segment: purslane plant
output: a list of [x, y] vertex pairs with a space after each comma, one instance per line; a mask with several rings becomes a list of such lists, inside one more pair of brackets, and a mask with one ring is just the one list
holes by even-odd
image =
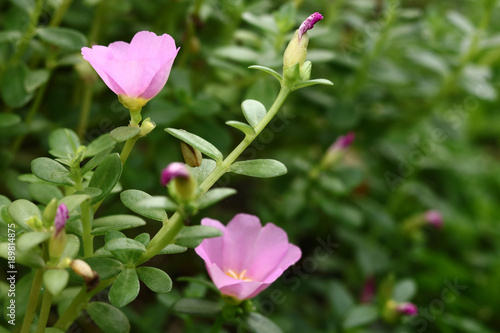
[[[269, 110], [256, 100], [244, 100], [241, 106], [246, 122], [228, 121], [228, 125], [241, 131], [245, 137], [226, 158], [211, 142], [182, 129], [166, 128], [166, 132], [180, 140], [186, 164], [175, 162], [166, 167], [161, 176], [161, 184], [167, 186], [168, 196], [153, 197], [142, 191], [130, 189], [122, 192], [119, 182], [124, 165], [136, 141], [150, 133], [156, 126], [149, 118], [142, 121], [141, 108], [162, 89], [167, 80], [178, 49], [170, 36], [143, 31], [136, 34], [131, 43], [115, 42], [106, 47], [83, 48], [82, 53], [124, 106], [130, 110], [131, 120], [129, 126], [119, 127], [84, 146], [71, 129], [59, 129], [52, 133], [49, 140], [51, 158], [37, 158], [32, 163], [32, 174], [22, 176], [23, 180], [39, 185], [44, 191], [37, 199], [41, 206], [26, 200], [17, 200], [2, 207], [2, 217], [17, 225], [17, 261], [35, 269], [28, 307], [21, 332], [29, 332], [36, 313], [42, 284], [44, 292], [39, 315], [37, 332], [44, 332], [54, 296], [61, 295], [71, 278], [82, 285], [80, 291], [58, 307], [61, 315], [53, 327], [54, 332], [64, 332], [85, 308], [98, 326], [116, 324], [120, 331], [126, 332], [130, 328], [122, 323], [124, 316], [119, 309], [133, 301], [139, 293], [139, 279], [154, 292], [169, 292], [173, 284], [168, 274], [156, 268], [142, 265], [156, 255], [181, 253], [192, 247], [205, 260], [210, 276], [226, 301], [222, 307], [217, 302], [212, 310], [219, 315], [212, 331], [217, 331], [226, 322], [246, 322], [251, 326], [257, 318], [265, 325], [275, 326], [256, 311], [249, 300], [264, 289], [300, 258], [300, 248], [288, 243], [286, 232], [270, 223], [262, 228], [256, 216], [238, 215], [225, 227], [215, 220], [205, 219], [200, 226], [185, 226], [185, 219], [235, 193], [231, 188], [211, 188], [226, 172], [261, 178], [283, 175], [288, 171], [282, 163], [272, 159], [236, 160], [274, 117], [290, 93], [298, 89], [317, 84], [333, 84], [325, 79], [310, 80], [312, 64], [306, 60], [308, 39], [307, 33], [322, 16], [316, 12], [306, 20], [295, 33], [284, 54], [282, 75], [272, 69], [258, 65], [249, 67], [269, 73], [278, 80], [282, 88]], [[128, 239], [120, 230], [138, 227], [146, 223], [141, 217], [130, 215], [116, 215], [94, 218], [104, 198], [117, 191], [124, 205], [139, 215], [162, 223], [162, 228], [151, 238], [147, 232]], [[95, 294], [109, 286], [109, 303], [89, 302]], [[174, 307], [177, 311], [200, 305], [181, 299]], [[230, 253], [220, 247], [221, 242], [238, 242], [239, 248]], [[94, 251], [94, 237], [104, 237], [105, 245]], [[121, 154], [113, 153], [114, 146], [125, 141]], [[83, 256], [79, 256], [80, 239], [83, 244]]]

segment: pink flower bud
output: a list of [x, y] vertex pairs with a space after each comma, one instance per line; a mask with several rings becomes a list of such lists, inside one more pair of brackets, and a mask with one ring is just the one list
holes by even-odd
[[66, 223], [69, 218], [69, 212], [67, 206], [64, 204], [60, 204], [57, 209], [57, 210], [54, 222], [55, 228], [55, 235], [59, 234], [59, 232], [65, 228]]
[[441, 214], [438, 210], [430, 210], [425, 213], [425, 218], [427, 222], [433, 226], [438, 229], [442, 228], [444, 223], [443, 218]]
[[161, 182], [162, 186], [166, 186], [172, 180], [176, 178], [184, 178], [186, 179], [190, 177], [189, 171], [185, 165], [185, 164], [178, 162], [174, 162], [169, 164], [166, 168], [162, 170], [161, 177]]
[[329, 151], [342, 151], [347, 149], [353, 142], [355, 138], [355, 133], [353, 132], [348, 132], [347, 134], [343, 136], [339, 136], [335, 142], [330, 146]]
[[301, 37], [304, 34], [309, 30], [313, 28], [316, 22], [323, 19], [323, 16], [318, 12], [316, 12], [308, 17], [301, 25], [299, 28], [299, 33], [298, 37], [300, 42]]
[[362, 292], [361, 299], [361, 303], [371, 303], [374, 297], [376, 288], [375, 283], [375, 278], [372, 276], [370, 276], [366, 278], [364, 287]]
[[223, 236], [204, 240], [194, 251], [204, 260], [208, 272], [212, 280], [222, 294], [241, 300], [253, 298], [281, 276], [286, 269], [297, 262], [301, 256], [301, 250], [296, 246], [289, 243], [286, 232], [270, 222], [263, 227], [256, 216], [244, 214], [238, 214], [225, 226], [218, 221], [205, 217], [200, 224], [215, 227], [223, 232]]
[[408, 302], [404, 302], [406, 303], [401, 303], [397, 305], [396, 306], [396, 311], [404, 315], [413, 316], [417, 315], [418, 313], [418, 308], [415, 304]]

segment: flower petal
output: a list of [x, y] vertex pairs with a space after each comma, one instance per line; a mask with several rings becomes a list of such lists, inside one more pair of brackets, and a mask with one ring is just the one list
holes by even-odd
[[89, 62], [96, 71], [101, 78], [110, 89], [118, 95], [122, 95], [126, 93], [119, 84], [113, 79], [112, 72], [109, 72], [108, 64], [109, 60], [113, 58], [112, 54], [108, 48], [100, 45], [96, 45], [91, 48], [86, 47], [82, 48], [82, 52], [83, 58]]
[[[215, 264], [220, 267], [222, 267], [223, 259], [223, 237], [216, 237], [203, 240], [199, 246], [195, 248], [195, 252], [208, 264]], [[224, 234], [225, 230], [225, 226], [223, 224], [216, 220], [208, 218], [204, 218], [201, 222], [202, 225], [207, 226], [211, 226], [221, 230]]]
[[223, 272], [220, 267], [214, 264], [206, 265], [208, 271], [214, 283], [221, 292], [222, 294], [232, 296], [236, 298], [241, 300], [248, 299], [253, 297], [270, 285], [267, 283], [262, 283], [258, 281], [246, 281], [240, 280], [230, 277]]
[[152, 78], [147, 87], [140, 95], [139, 97], [146, 99], [150, 99], [157, 95], [162, 89], [165, 85], [169, 77], [170, 72], [177, 53], [180, 48], [178, 48], [173, 55], [171, 59], [164, 64], [156, 73]]

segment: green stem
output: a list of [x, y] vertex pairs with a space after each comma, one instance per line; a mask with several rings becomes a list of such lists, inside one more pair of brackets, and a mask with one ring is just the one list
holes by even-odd
[[137, 140], [139, 139], [140, 135], [137, 135], [127, 140], [120, 154], [120, 159], [123, 165], [125, 164]]
[[22, 326], [21, 333], [29, 333], [31, 329], [31, 324], [35, 314], [38, 302], [38, 300], [41, 288], [43, 275], [44, 271], [43, 269], [38, 269], [35, 274], [35, 276], [31, 287], [28, 304]]
[[89, 200], [86, 200], [81, 203], [81, 209], [82, 215], [81, 219], [82, 223], [83, 234], [82, 234], [84, 250], [84, 257], [87, 258], [93, 256], [93, 235], [91, 235], [92, 223], [92, 213], [90, 204]]
[[214, 325], [211, 328], [210, 333], [218, 333], [222, 330], [223, 324], [224, 326], [225, 321], [222, 315], [222, 314], [217, 317], [215, 323], [214, 321]]
[[30, 42], [34, 37], [36, 33], [37, 24], [39, 19], [42, 12], [44, 0], [37, 0], [35, 9], [32, 13], [28, 27], [25, 32], [21, 39], [16, 51], [12, 57], [10, 61], [10, 65], [17, 64], [20, 60], [24, 54], [26, 49]]
[[46, 290], [45, 291], [43, 296], [42, 303], [36, 333], [43, 333], [45, 330], [50, 312], [51, 307], [52, 303], [52, 298], [53, 298], [50, 292]]
[[83, 99], [80, 112], [80, 117], [77, 132], [80, 138], [83, 138], [87, 127], [90, 112], [92, 103], [93, 91], [92, 84], [85, 81], [84, 86]]
[[52, 18], [49, 24], [50, 27], [55, 27], [59, 26], [63, 19], [65, 14], [69, 8], [72, 2], [72, 0], [64, 0], [62, 4], [60, 5], [55, 13]]
[[[247, 135], [239, 145], [226, 157], [222, 163], [218, 164], [214, 170], [209, 175], [199, 186], [200, 192], [200, 196], [210, 189], [220, 178], [224, 174], [228, 171], [231, 165], [243, 152], [263, 130], [273, 118], [281, 107], [284, 102], [291, 91], [288, 87], [282, 87], [275, 101], [263, 119], [254, 128], [256, 134]], [[168, 221], [164, 221], [164, 225], [153, 238], [148, 245], [147, 249], [138, 260], [137, 265], [144, 263], [154, 256], [166, 246], [173, 242], [178, 232], [182, 229], [183, 223], [182, 215], [178, 209]]]

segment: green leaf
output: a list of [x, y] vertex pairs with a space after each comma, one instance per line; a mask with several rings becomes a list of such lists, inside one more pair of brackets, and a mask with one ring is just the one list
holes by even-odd
[[143, 244], [135, 240], [127, 238], [116, 238], [106, 242], [105, 249], [112, 253], [117, 259], [123, 263], [134, 263], [146, 249]]
[[39, 178], [50, 183], [60, 185], [64, 185], [73, 186], [75, 184], [68, 171], [64, 166], [57, 162], [49, 158], [43, 157], [36, 159], [32, 161], [31, 166], [32, 173]]
[[138, 267], [136, 271], [140, 280], [144, 282], [146, 286], [154, 292], [159, 293], [164, 293], [169, 292], [172, 288], [172, 281], [168, 274], [161, 270], [153, 267]]
[[215, 168], [216, 166], [216, 162], [210, 159], [206, 158], [203, 158], [201, 166], [197, 167], [191, 167], [187, 166], [189, 169], [191, 173], [196, 180], [198, 184], [201, 184]]
[[66, 286], [68, 282], [69, 276], [68, 270], [60, 269], [50, 269], [45, 271], [43, 275], [43, 282], [45, 287], [51, 294], [55, 296], [59, 294]]
[[165, 131], [175, 137], [184, 142], [197, 149], [204, 154], [210, 157], [219, 162], [223, 160], [223, 156], [221, 152], [213, 145], [209, 142], [202, 138], [196, 135], [183, 130], [180, 130], [171, 128], [167, 128]]
[[378, 318], [378, 312], [376, 307], [371, 305], [360, 305], [351, 309], [346, 316], [343, 325], [345, 329], [356, 327], [368, 324], [374, 321]]
[[101, 280], [106, 280], [115, 276], [119, 274], [124, 269], [124, 265], [120, 262], [114, 259], [110, 258], [102, 258], [93, 257], [89, 258], [85, 258], [84, 261], [88, 263], [91, 268], [97, 272]]
[[114, 129], [110, 132], [110, 136], [114, 141], [118, 142], [122, 142], [127, 140], [139, 134], [140, 133], [140, 129], [139, 127], [127, 126], [121, 126], [123, 127], [118, 127]]
[[250, 125], [254, 128], [258, 125], [261, 120], [265, 117], [267, 112], [265, 106], [257, 100], [248, 99], [243, 101], [241, 105], [243, 113], [246, 119]]
[[19, 115], [11, 113], [4, 113], [0, 114], [0, 129], [2, 129], [10, 127], [18, 124], [21, 122], [21, 118]]
[[255, 312], [251, 312], [245, 317], [244, 322], [252, 332], [259, 333], [281, 333], [282, 331], [277, 325], [268, 318], [259, 313]]
[[96, 167], [105, 160], [108, 155], [110, 154], [114, 147], [114, 146], [106, 148], [98, 153], [84, 165], [81, 169], [81, 174], [84, 175]]
[[26, 223], [27, 220], [33, 216], [38, 216], [41, 220], [42, 216], [40, 210], [36, 205], [29, 201], [24, 199], [20, 199], [15, 201], [10, 204], [7, 210], [10, 216], [14, 221], [17, 225], [24, 229], [24, 230], [31, 231], [31, 229]]
[[193, 248], [197, 246], [201, 243], [203, 239], [217, 237], [222, 236], [222, 231], [214, 227], [208, 226], [204, 226], [201, 225], [197, 226], [184, 226], [178, 234], [175, 241], [175, 244], [188, 247]]
[[158, 253], [159, 255], [162, 254], [177, 254], [182, 253], [187, 251], [187, 247], [182, 246], [175, 244], [169, 244]]
[[51, 150], [49, 151], [53, 156], [65, 158], [64, 157], [75, 155], [76, 151], [80, 146], [80, 141], [76, 133], [70, 129], [65, 128], [63, 129], [58, 129], [52, 132], [49, 137], [49, 146]]
[[406, 279], [398, 282], [394, 287], [393, 292], [392, 299], [397, 302], [406, 302], [410, 300], [415, 294], [417, 289], [414, 281], [410, 279]]
[[237, 193], [238, 192], [234, 189], [230, 188], [217, 188], [210, 190], [206, 193], [199, 199], [198, 200], [198, 208], [201, 209], [208, 207], [228, 197]]
[[[24, 265], [28, 267], [37, 268], [41, 268], [45, 267], [45, 262], [41, 256], [40, 257], [41, 250], [36, 252], [32, 250], [27, 252], [26, 251], [22, 251], [18, 249], [16, 252], [16, 258], [15, 256], [16, 263]], [[0, 257], [7, 259], [9, 258], [8, 252], [8, 248], [10, 244], [6, 242], [0, 244]]]
[[226, 124], [243, 132], [244, 134], [249, 136], [254, 135], [256, 134], [254, 129], [249, 125], [238, 121], [227, 121]]
[[70, 214], [78, 210], [82, 202], [83, 202], [90, 199], [90, 196], [85, 194], [77, 194], [73, 195], [67, 196], [59, 200], [59, 204], [63, 204], [64, 203], [67, 207]]
[[75, 30], [66, 28], [56, 27], [45, 27], [37, 29], [37, 33], [40, 38], [47, 43], [55, 45], [63, 49], [70, 51], [79, 51], [83, 47], [87, 45], [87, 41], [85, 36], [81, 33]]
[[12, 30], [8, 30], [10, 31], [4, 31], [0, 32], [0, 43], [13, 42], [17, 42], [23, 35], [20, 31]]
[[151, 238], [149, 234], [147, 233], [142, 233], [140, 234], [133, 239], [143, 244], [146, 248], [149, 243]]
[[273, 76], [281, 82], [282, 82], [283, 78], [281, 74], [270, 68], [263, 66], [256, 65], [252, 65], [247, 68], [260, 70], [272, 75]]
[[143, 199], [136, 204], [137, 208], [144, 210], [160, 209], [170, 211], [176, 211], [178, 207], [176, 203], [169, 198], [164, 196], [151, 196], [153, 197]]
[[222, 311], [222, 304], [214, 301], [197, 298], [184, 298], [177, 301], [173, 306], [173, 310], [180, 313], [190, 314], [203, 316], [214, 317]]
[[61, 258], [68, 257], [71, 259], [73, 259], [77, 257], [80, 247], [80, 241], [78, 237], [72, 234], [67, 234], [66, 237], [66, 246], [61, 255]]
[[57, 186], [48, 184], [33, 183], [28, 185], [28, 191], [34, 200], [38, 201], [42, 204], [47, 205], [54, 197], [58, 200], [62, 198], [63, 194]]
[[293, 86], [293, 90], [301, 89], [302, 88], [319, 84], [332, 86], [334, 85], [330, 80], [324, 79], [316, 79], [312, 80], [302, 81], [297, 84]]
[[119, 155], [115, 153], [106, 157], [102, 163], [98, 166], [93, 175], [89, 183], [89, 187], [95, 187], [101, 189], [102, 191], [101, 195], [93, 198], [92, 203], [93, 204], [98, 202], [105, 198], [113, 189], [120, 179], [123, 168]]
[[146, 208], [143, 206], [139, 205], [139, 202], [142, 202], [147, 199], [154, 198], [146, 193], [142, 191], [136, 190], [127, 190], [120, 193], [120, 198], [123, 204], [128, 208], [134, 212], [138, 214], [157, 221], [163, 221], [168, 219], [167, 213], [163, 209], [159, 208]]
[[74, 192], [76, 193], [74, 194], [80, 194], [87, 195], [92, 198], [101, 195], [102, 191], [101, 189], [93, 187], [87, 187], [82, 190]]
[[42, 85], [47, 82], [50, 76], [50, 74], [49, 70], [45, 69], [36, 69], [38, 70], [33, 70], [29, 72], [24, 82], [26, 91], [29, 93], [33, 92]]
[[115, 281], [112, 286], [109, 293], [109, 300], [114, 306], [118, 307], [122, 307], [128, 304], [134, 300], [137, 296], [139, 292], [140, 286], [139, 280], [135, 269], [131, 268], [127, 268], [120, 273]]
[[103, 332], [110, 333], [126, 333], [130, 332], [130, 324], [128, 319], [125, 314], [115, 307], [109, 304], [101, 302], [92, 302], [87, 306], [86, 310], [92, 319], [96, 324]]
[[113, 215], [104, 217], [93, 220], [92, 227], [91, 235], [102, 235], [111, 230], [122, 230], [136, 227], [147, 224], [144, 220], [136, 216], [130, 215]]
[[116, 143], [111, 137], [109, 133], [107, 133], [100, 136], [96, 139], [94, 140], [88, 145], [86, 151], [85, 149], [84, 157], [89, 157], [94, 156], [100, 152], [111, 147], [114, 147]]
[[51, 233], [49, 232], [28, 232], [24, 233], [20, 236], [19, 237], [17, 241], [17, 248], [22, 251], [27, 251], [45, 241], [50, 237]]
[[257, 159], [253, 160], [236, 162], [230, 166], [230, 172], [234, 173], [253, 177], [264, 178], [274, 177], [283, 175], [287, 173], [287, 169], [285, 165], [278, 161], [270, 159]]
[[27, 103], [32, 99], [34, 93], [29, 93], [26, 89], [24, 84], [29, 72], [28, 67], [24, 64], [14, 64], [7, 67], [4, 73], [3, 78], [1, 89], [1, 95], [4, 101], [9, 107], [13, 108], [17, 108], [21, 107]]

